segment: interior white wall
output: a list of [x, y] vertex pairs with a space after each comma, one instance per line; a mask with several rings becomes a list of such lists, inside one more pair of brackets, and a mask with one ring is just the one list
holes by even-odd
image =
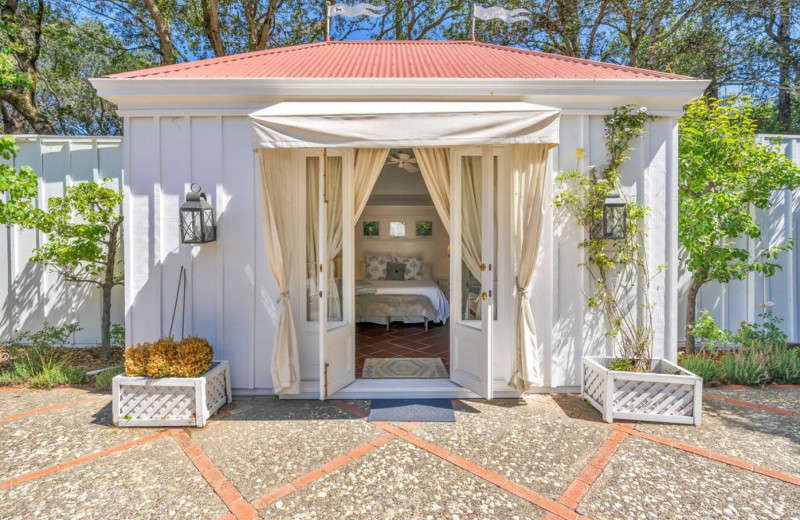
[[[126, 249], [126, 318], [129, 343], [152, 340], [168, 332], [181, 264], [188, 269], [185, 331], [208, 337], [220, 357], [230, 360], [234, 387], [240, 391], [271, 391], [270, 361], [278, 295], [268, 269], [261, 232], [261, 207], [255, 154], [251, 151], [247, 118], [239, 116], [182, 116], [178, 117], [126, 117]], [[603, 163], [606, 151], [602, 141], [603, 116], [566, 114], [561, 118], [561, 144], [551, 154], [545, 206], [545, 222], [531, 299], [538, 338], [544, 346], [544, 380], [547, 387], [577, 387], [581, 352], [608, 354], [613, 345], [605, 338], [599, 313], [585, 309], [585, 294], [589, 288], [589, 278], [579, 264], [581, 232], [567, 216], [551, 207], [556, 172], [578, 166], [576, 150], [581, 147], [587, 154], [581, 166]], [[648, 242], [651, 263], [674, 266], [652, 288], [658, 327], [654, 354], [674, 359], [676, 343], [677, 245], [663, 237], [676, 235], [676, 183], [677, 119], [665, 116], [647, 125], [648, 133], [633, 145], [637, 150], [623, 168], [623, 190], [644, 200], [654, 210]], [[191, 183], [199, 181], [218, 213], [218, 242], [192, 247], [179, 244], [177, 212]], [[174, 332], [180, 329], [180, 302]]]

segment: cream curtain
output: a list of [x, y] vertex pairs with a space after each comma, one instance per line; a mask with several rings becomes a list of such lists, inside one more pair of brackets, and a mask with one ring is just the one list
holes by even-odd
[[278, 316], [273, 346], [271, 370], [275, 394], [298, 394], [300, 390], [300, 366], [296, 334], [291, 311], [289, 290], [292, 259], [291, 250], [291, 225], [294, 208], [290, 191], [290, 183], [285, 181], [292, 176], [291, 165], [291, 150], [271, 149], [261, 149], [259, 153], [261, 172], [261, 189], [264, 206], [262, 227], [264, 232], [267, 258], [273, 278], [280, 293], [278, 304]]
[[328, 319], [334, 321], [342, 321], [342, 311], [341, 300], [335, 274], [335, 260], [342, 250], [343, 246], [342, 191], [342, 157], [327, 157], [327, 196], [326, 215], [327, 235], [326, 240], [328, 268]]
[[480, 268], [482, 255], [481, 242], [481, 215], [482, 211], [481, 196], [481, 166], [482, 156], [463, 156], [462, 160], [461, 197], [461, 208], [462, 260], [473, 277], [480, 282], [481, 278], [481, 272]]
[[514, 190], [514, 249], [517, 271], [516, 329], [513, 346], [512, 374], [508, 385], [520, 391], [524, 391], [541, 382], [540, 366], [542, 359], [542, 346], [537, 342], [529, 293], [536, 264], [542, 224], [542, 212], [548, 150], [552, 145], [535, 144], [533, 145], [511, 145], [510, 159]]
[[356, 223], [362, 214], [379, 175], [387, 159], [390, 149], [388, 148], [360, 148], [356, 150], [354, 170], [354, 215], [353, 222]]
[[444, 226], [445, 230], [449, 233], [450, 227], [450, 148], [414, 148], [414, 154], [420, 168], [422, 177], [431, 196], [435, 207]]

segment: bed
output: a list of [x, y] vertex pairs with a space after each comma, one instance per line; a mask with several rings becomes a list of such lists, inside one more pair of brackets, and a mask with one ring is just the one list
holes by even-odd
[[[368, 282], [359, 281], [357, 285], [356, 304], [356, 321], [385, 325], [387, 321], [387, 312], [392, 312], [388, 317], [388, 321], [401, 321], [405, 323], [424, 323], [428, 321], [444, 323], [449, 319], [450, 309], [448, 300], [436, 282], [432, 280], [407, 280], [403, 281], [385, 280], [372, 280]], [[422, 299], [407, 296], [421, 296], [429, 300], [430, 306]], [[372, 295], [382, 296], [380, 298], [371, 298]], [[391, 296], [405, 296], [398, 298], [391, 298]]]

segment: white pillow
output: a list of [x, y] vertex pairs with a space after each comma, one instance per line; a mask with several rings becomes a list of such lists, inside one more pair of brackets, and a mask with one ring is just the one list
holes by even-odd
[[395, 261], [399, 263], [404, 263], [406, 267], [405, 266], [404, 280], [422, 280], [423, 278], [421, 270], [424, 262], [424, 256], [420, 254], [405, 257], [399, 256], [395, 256]]
[[386, 278], [387, 264], [393, 261], [393, 254], [375, 254], [365, 253], [366, 268], [365, 273], [365, 280], [382, 280]]

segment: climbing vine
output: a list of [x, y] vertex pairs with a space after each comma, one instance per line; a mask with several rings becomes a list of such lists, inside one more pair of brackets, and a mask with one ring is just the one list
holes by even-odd
[[[645, 107], [636, 108], [633, 103], [615, 109], [612, 115], [605, 117], [604, 138], [607, 149], [608, 164], [600, 167], [591, 164], [588, 168], [561, 172], [557, 177], [563, 188], [554, 198], [555, 206], [567, 210], [585, 231], [581, 247], [585, 252], [585, 260], [578, 265], [586, 268], [592, 280], [591, 291], [586, 295], [589, 308], [599, 308], [605, 316], [607, 324], [606, 336], [614, 339], [621, 358], [611, 368], [649, 372], [654, 332], [653, 317], [653, 304], [650, 297], [650, 286], [654, 276], [663, 271], [664, 266], [658, 267], [657, 272], [651, 275], [646, 256], [645, 239], [647, 235], [646, 220], [649, 213], [648, 207], [626, 197], [620, 186], [620, 168], [628, 159], [632, 141], [645, 134], [644, 124], [654, 118]], [[602, 238], [603, 212], [606, 201], [611, 196], [618, 196], [624, 204], [626, 212], [626, 232], [624, 237], [613, 240]]]

